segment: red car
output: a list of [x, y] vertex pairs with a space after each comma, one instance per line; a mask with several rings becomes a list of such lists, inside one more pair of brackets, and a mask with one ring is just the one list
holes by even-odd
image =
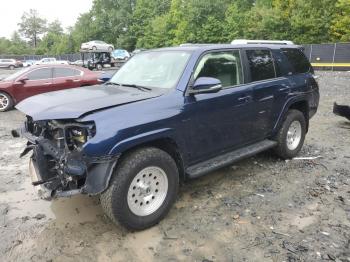
[[93, 72], [87, 69], [75, 66], [65, 65], [41, 65], [37, 66], [32, 66], [28, 68], [25, 68], [15, 73], [0, 81], [0, 111], [7, 111], [22, 100], [28, 97], [42, 93], [77, 87], [97, 84], [101, 82], [98, 79], [100, 73]]

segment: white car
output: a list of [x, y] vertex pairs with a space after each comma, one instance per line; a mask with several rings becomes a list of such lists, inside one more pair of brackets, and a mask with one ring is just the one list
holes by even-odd
[[114, 50], [114, 46], [110, 44], [105, 43], [107, 42], [96, 40], [94, 40], [89, 42], [83, 43], [82, 42], [81, 49], [84, 50], [102, 51], [112, 52]]
[[69, 64], [68, 61], [62, 60], [56, 60], [56, 58], [44, 58], [40, 60], [35, 62], [35, 65], [50, 64]]

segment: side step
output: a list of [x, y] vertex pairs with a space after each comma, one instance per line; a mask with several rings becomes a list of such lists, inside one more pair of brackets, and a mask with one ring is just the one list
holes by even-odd
[[265, 140], [260, 142], [259, 142], [243, 148], [232, 151], [223, 155], [218, 156], [200, 163], [194, 165], [187, 168], [186, 171], [190, 178], [195, 178], [228, 165], [241, 159], [249, 157], [273, 147], [277, 145], [277, 142], [270, 140]]

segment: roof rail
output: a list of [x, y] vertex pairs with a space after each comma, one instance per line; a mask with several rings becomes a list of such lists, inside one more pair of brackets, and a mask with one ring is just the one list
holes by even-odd
[[254, 40], [240, 39], [236, 39], [232, 41], [231, 44], [271, 44], [288, 45], [293, 45], [295, 44], [291, 41], [285, 40], [279, 41], [281, 40]]

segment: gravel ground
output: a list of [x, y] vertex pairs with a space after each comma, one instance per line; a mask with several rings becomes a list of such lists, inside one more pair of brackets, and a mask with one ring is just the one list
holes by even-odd
[[25, 144], [24, 139], [13, 139], [10, 135], [10, 130], [19, 126], [25, 117], [16, 110], [0, 114], [0, 142], [2, 150], [0, 154], [0, 255], [2, 261], [174, 261], [350, 261], [350, 122], [332, 114], [332, 105], [334, 101], [350, 104], [350, 73], [317, 72], [320, 76], [321, 101], [319, 111], [312, 120], [305, 144], [300, 156], [321, 156], [314, 160], [300, 160], [282, 161], [268, 151], [198, 179], [189, 182], [181, 187], [178, 199], [168, 216], [156, 226], [148, 230], [132, 233], [112, 224], [104, 215], [96, 197], [80, 196], [48, 202], [39, 199], [35, 194], [28, 177], [28, 156], [22, 159], [18, 157]]

